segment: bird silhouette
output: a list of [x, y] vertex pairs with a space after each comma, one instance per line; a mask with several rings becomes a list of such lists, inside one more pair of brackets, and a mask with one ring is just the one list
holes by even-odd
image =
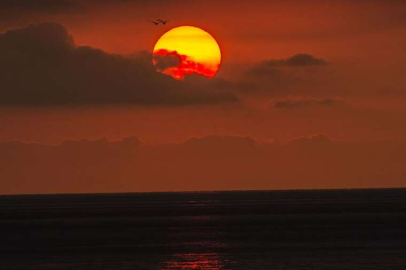
[[166, 25], [169, 21], [170, 20], [165, 20], [157, 19], [156, 21], [160, 22], [164, 25]]
[[152, 23], [156, 25], [160, 24], [161, 22], [160, 21], [158, 22], [153, 21], [149, 20], [147, 20], [147, 21]]

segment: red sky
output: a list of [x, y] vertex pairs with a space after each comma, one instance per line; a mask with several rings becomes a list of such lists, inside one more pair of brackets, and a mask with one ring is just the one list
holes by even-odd
[[[183, 189], [181, 184], [169, 185], [176, 177], [197, 179], [185, 185], [185, 189], [315, 188], [404, 186], [404, 152], [393, 153], [396, 164], [382, 163], [384, 173], [391, 171], [390, 175], [367, 169], [391, 153], [387, 145], [406, 141], [406, 83], [404, 76], [406, 69], [406, 3], [400, 0], [378, 1], [321, 0], [287, 1], [184, 1], [178, 0], [149, 2], [133, 0], [111, 1], [41, 0], [34, 5], [22, 0], [18, 6], [7, 0], [0, 3], [0, 142], [14, 141], [24, 143], [59, 144], [69, 139], [75, 140], [104, 138], [115, 140], [135, 136], [145, 145], [180, 144], [194, 138], [213, 136], [229, 138], [250, 136], [258, 142], [285, 145], [297, 139], [321, 134], [333, 142], [345, 144], [347, 152], [341, 152], [335, 163], [341, 170], [334, 178], [325, 170], [320, 170], [318, 178], [327, 180], [326, 185], [310, 181], [302, 185], [301, 174], [288, 174], [289, 184], [280, 184], [264, 164], [274, 160], [268, 157], [261, 160], [258, 155], [211, 168], [203, 177], [220, 175], [227, 179], [223, 186], [199, 184], [203, 180], [198, 171], [190, 171], [178, 165], [171, 167], [169, 176], [162, 175], [141, 190]], [[222, 51], [222, 67], [214, 80], [192, 77], [176, 83], [166, 75], [156, 75], [148, 55], [161, 35], [174, 26], [193, 25], [206, 30], [218, 40]], [[47, 175], [45, 164], [40, 164], [29, 180], [9, 169], [0, 179], [11, 179], [0, 185], [0, 193], [46, 192], [44, 181], [25, 189], [22, 179], [34, 183]], [[139, 165], [162, 166], [162, 160], [156, 163], [151, 158], [135, 161], [134, 170], [125, 170], [126, 188], [108, 187], [115, 191], [137, 191], [139, 187], [126, 183], [134, 176], [149, 179], [144, 172], [138, 174], [134, 171]], [[3, 164], [22, 170], [35, 164], [17, 162], [19, 158], [27, 160], [27, 152], [12, 148], [0, 154]], [[358, 170], [339, 163], [355, 151], [363, 152], [367, 143], [377, 159], [362, 159]], [[300, 159], [284, 159], [284, 166], [306, 172], [308, 180], [318, 171], [316, 166], [303, 167]], [[221, 152], [214, 147], [199, 158], [200, 165]], [[239, 177], [229, 170], [240, 162], [247, 164], [246, 171]], [[171, 20], [167, 26], [155, 26], [146, 21], [159, 18]], [[272, 179], [272, 184], [248, 184], [251, 176], [260, 179]], [[81, 191], [77, 181], [69, 189], [65, 182], [58, 185], [71, 192]], [[327, 156], [334, 156], [336, 150], [319, 144], [316, 149], [326, 147]], [[188, 152], [180, 154], [174, 150], [179, 159], [187, 159]], [[96, 165], [88, 165], [95, 168], [93, 181], [100, 172]], [[315, 155], [310, 146], [305, 152], [309, 156]], [[283, 178], [284, 170], [278, 170], [277, 177]], [[112, 173], [119, 167], [112, 161]], [[78, 168], [78, 175], [83, 175], [83, 168]], [[40, 151], [37, 158], [47, 154]]]

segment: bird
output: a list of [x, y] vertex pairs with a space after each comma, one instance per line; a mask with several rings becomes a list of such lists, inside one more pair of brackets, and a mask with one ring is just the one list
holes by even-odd
[[169, 21], [170, 20], [165, 20], [157, 19], [156, 21], [160, 22], [164, 25], [166, 25]]
[[157, 22], [149, 20], [147, 20], [147, 21], [152, 23], [156, 25], [160, 24], [162, 22]]

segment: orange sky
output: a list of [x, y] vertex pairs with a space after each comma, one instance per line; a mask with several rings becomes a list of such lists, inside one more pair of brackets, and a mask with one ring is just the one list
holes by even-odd
[[[249, 136], [260, 142], [287, 143], [295, 139], [321, 134], [336, 142], [349, 143], [371, 143], [376, 145], [376, 156], [389, 154], [379, 142], [406, 139], [406, 83], [404, 76], [406, 69], [406, 2], [399, 0], [377, 1], [323, 0], [217, 1], [155, 1], [151, 4], [145, 1], [132, 0], [115, 2], [88, 0], [55, 1], [51, 6], [46, 0], [33, 7], [25, 2], [17, 6], [11, 0], [0, 3], [0, 133], [0, 142], [16, 141], [58, 144], [68, 139], [76, 140], [104, 138], [119, 140], [124, 137], [135, 136], [147, 145], [182, 143], [194, 137], [217, 136]], [[172, 27], [190, 25], [200, 27], [216, 37], [222, 52], [222, 67], [213, 80], [192, 76], [176, 82], [166, 75], [156, 74], [149, 57], [158, 38]], [[391, 186], [405, 186], [395, 179], [404, 177], [404, 171], [394, 165]], [[379, 183], [379, 172], [364, 173], [374, 179], [371, 187], [388, 186], [384, 179]], [[212, 173], [219, 173], [232, 181], [233, 177], [226, 177], [230, 164], [224, 167], [214, 167]], [[167, 26], [156, 26], [147, 22], [159, 18], [170, 20]], [[173, 178], [178, 174], [188, 178], [192, 174], [170, 169]], [[326, 187], [343, 187], [336, 177]], [[351, 176], [352, 168], [344, 166], [341, 176]], [[255, 169], [254, 163], [248, 162], [246, 176]], [[279, 185], [262, 186], [258, 183], [257, 188], [285, 188]], [[261, 168], [261, 180], [271, 172]], [[316, 183], [297, 187], [324, 187]], [[289, 166], [302, 168], [296, 159]], [[396, 158], [404, 162], [402, 153], [395, 153]], [[362, 163], [362, 168], [367, 168], [372, 160]], [[287, 188], [296, 188], [293, 181]], [[238, 188], [250, 188], [242, 183]], [[9, 170], [7, 177], [15, 178]], [[361, 186], [369, 187], [367, 181]], [[347, 183], [353, 188], [357, 184]]]
[[[29, 15], [22, 13], [14, 19], [5, 20], [1, 23], [2, 29], [18, 26], [37, 21], [55, 21], [65, 24], [73, 34], [78, 44], [84, 44], [98, 47], [110, 52], [123, 53], [130, 53], [140, 50], [152, 50], [156, 40], [170, 27], [189, 24], [202, 27], [220, 38], [221, 44], [230, 62], [234, 59], [252, 61], [273, 57], [285, 57], [297, 52], [299, 44], [301, 50], [327, 57], [351, 58], [361, 53], [370, 55], [371, 51], [377, 51], [391, 48], [400, 50], [404, 40], [399, 34], [404, 33], [404, 3], [398, 0], [382, 1], [323, 1], [319, 0], [291, 1], [191, 1], [178, 1], [157, 1], [153, 4], [138, 4], [139, 1], [125, 1], [112, 4], [103, 4], [96, 1], [82, 1], [83, 10], [64, 12], [26, 11]], [[144, 21], [156, 17], [172, 19], [167, 28], [155, 28]], [[393, 51], [385, 55], [393, 55]], [[373, 43], [368, 42], [373, 39]]]

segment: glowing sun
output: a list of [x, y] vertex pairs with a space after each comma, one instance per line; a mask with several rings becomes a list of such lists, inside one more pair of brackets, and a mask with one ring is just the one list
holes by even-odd
[[181, 26], [170, 30], [160, 37], [155, 46], [153, 52], [153, 62], [157, 71], [171, 76], [177, 79], [183, 79], [185, 75], [194, 74], [198, 74], [210, 78], [214, 77], [219, 69], [221, 62], [221, 52], [218, 44], [212, 35], [199, 28], [190, 26]]

